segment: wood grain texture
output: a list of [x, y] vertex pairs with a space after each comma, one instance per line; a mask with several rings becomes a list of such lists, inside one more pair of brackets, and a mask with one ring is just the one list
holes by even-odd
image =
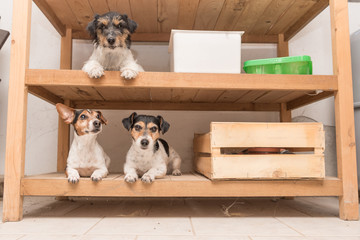
[[215, 30], [226, 31], [230, 31], [234, 28], [242, 14], [245, 9], [246, 4], [247, 0], [226, 0], [224, 3], [223, 7], [215, 25]]
[[57, 103], [63, 103], [63, 99], [54, 94], [42, 87], [34, 86], [29, 86], [28, 88], [28, 92], [46, 101], [51, 104], [55, 105]]
[[320, 123], [247, 123], [233, 122], [229, 123], [215, 122], [211, 122], [211, 148], [219, 148], [226, 147], [230, 148], [245, 147], [245, 148], [252, 147], [260, 147], [303, 148], [325, 148], [324, 141], [325, 143], [323, 125]]
[[340, 210], [339, 211], [340, 218], [346, 220], [359, 220], [359, 207], [356, 164], [356, 151], [354, 123], [353, 95], [352, 82], [351, 60], [348, 15], [348, 4], [346, 0], [330, 0], [331, 32], [332, 30], [333, 67], [334, 75], [338, 75], [338, 91], [335, 92], [335, 108], [336, 140], [338, 168], [338, 177], [342, 180], [343, 194], [339, 199]]
[[31, 10], [32, 0], [13, 0], [13, 13], [11, 37], [11, 45], [10, 66], [9, 79], [8, 102], [7, 127], [6, 143], [5, 162], [4, 187], [3, 210], [3, 221], [18, 221], [22, 219], [23, 215], [23, 198], [21, 194], [21, 184], [20, 182], [24, 175], [25, 157], [26, 130], [27, 110], [27, 102], [28, 90], [25, 84], [25, 70], [29, 65], [30, 36], [31, 16]]
[[154, 33], [158, 32], [158, 1], [156, 0], [130, 0], [131, 9], [133, 18], [137, 23], [138, 25], [137, 32], [140, 33]]
[[69, 5], [77, 20], [81, 26], [85, 33], [85, 30], [89, 22], [92, 21], [95, 14], [88, 1], [89, 0], [63, 0], [63, 1], [65, 5], [65, 2]]
[[[85, 29], [81, 26], [76, 18], [76, 17], [69, 5], [68, 5], [66, 1], [50, 0], [45, 0], [52, 10], [56, 15], [64, 26], [64, 35], [66, 32], [66, 26], [70, 26], [73, 30], [81, 31], [85, 31]], [[43, 12], [47, 10], [42, 8], [38, 4], [38, 6]], [[49, 20], [54, 26], [54, 22], [50, 19]]]
[[224, 3], [224, 0], [201, 0], [199, 3], [193, 29], [198, 30], [214, 30], [215, 26], [216, 23]]
[[[249, 74], [222, 74], [200, 73], [184, 73], [162, 72], [141, 72], [137, 77], [131, 81], [124, 81], [116, 71], [106, 71], [104, 76], [100, 79], [90, 79], [85, 73], [80, 70], [46, 70], [28, 69], [26, 72], [26, 85], [57, 86], [79, 86], [102, 87], [146, 88], [163, 88], [186, 89], [233, 90], [250, 90], [254, 89], [263, 90], [313, 90], [320, 89], [329, 91], [333, 91], [337, 89], [337, 81], [335, 76], [327, 75], [295, 75]], [[291, 83], [287, 80], [291, 76]]]
[[284, 34], [286, 42], [287, 41], [288, 41], [294, 36], [302, 29], [320, 13], [329, 5], [329, 0], [317, 0], [319, 1], [302, 16], [300, 17], [298, 21], [288, 28], [288, 29]]
[[290, 179], [313, 178], [321, 179], [325, 177], [325, 169], [324, 154], [317, 155], [313, 154], [281, 154], [273, 155], [269, 154], [263, 155], [244, 155], [227, 155], [212, 157], [212, 166], [213, 172], [211, 172], [211, 179]]
[[53, 10], [48, 4], [45, 0], [36, 0], [34, 1], [39, 8], [43, 13], [49, 20], [60, 35], [63, 36], [65, 35], [65, 24], [59, 20], [59, 19], [56, 14]]
[[105, 178], [101, 182], [97, 183], [92, 182], [89, 178], [81, 178], [79, 183], [75, 185], [69, 184], [64, 176], [60, 173], [59, 177], [46, 177], [46, 175], [42, 175], [35, 177], [27, 177], [22, 180], [22, 194], [25, 196], [117, 196], [140, 197], [221, 197], [280, 196], [338, 196], [341, 192], [341, 183], [339, 179], [333, 178], [327, 178], [324, 180], [308, 180], [270, 181], [211, 181], [198, 175], [189, 174], [185, 174], [181, 176], [168, 176], [164, 179], [158, 179], [150, 185], [144, 185], [140, 180], [133, 184], [127, 184], [123, 179], [123, 175], [114, 179]]
[[199, 2], [199, 0], [180, 0], [179, 4], [178, 19], [177, 25], [177, 29], [189, 30], [194, 28], [193, 27], [195, 22], [196, 14], [198, 8]]
[[177, 26], [179, 9], [179, 1], [181, 0], [158, 0], [158, 8], [157, 12], [158, 20], [158, 32], [162, 33], [166, 33], [171, 32], [171, 29], [174, 29], [174, 26]]
[[130, 1], [128, 0], [107, 0], [108, 6], [111, 12], [112, 11], [118, 12], [122, 14], [127, 14], [130, 19], [134, 18], [133, 17], [131, 10]]
[[164, 110], [197, 111], [280, 111], [280, 104], [264, 104], [242, 103], [204, 103], [182, 102], [154, 102], [144, 101], [146, 102], [139, 101], [135, 102], [127, 101], [98, 101], [91, 100], [87, 101], [73, 101], [73, 106], [76, 108], [92, 108], [101, 109], [134, 110]]
[[72, 29], [68, 26], [67, 25], [65, 34], [61, 39], [61, 44], [60, 63], [60, 69], [72, 69]]

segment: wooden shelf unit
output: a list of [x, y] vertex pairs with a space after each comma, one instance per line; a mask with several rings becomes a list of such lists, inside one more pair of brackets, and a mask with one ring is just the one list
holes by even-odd
[[[178, 0], [174, 1], [160, 0], [110, 0], [106, 1], [86, 0], [34, 0], [62, 37], [61, 41], [60, 70], [46, 70], [28, 69], [31, 13], [32, 0], [13, 0], [14, 6], [9, 91], [3, 221], [17, 221], [22, 219], [23, 196], [110, 196], [153, 197], [231, 197], [254, 196], [339, 196], [339, 215], [342, 219], [355, 220], [359, 217], [358, 205], [352, 88], [347, 0], [318, 0], [286, 1], [268, 0], [241, 1], [223, 0]], [[321, 180], [234, 181], [211, 181], [197, 174], [190, 174], [178, 177], [169, 176], [150, 185], [139, 182], [132, 185], [126, 184], [120, 174], [113, 174], [99, 183], [94, 183], [84, 177], [77, 186], [69, 184], [63, 174], [69, 147], [69, 126], [59, 120], [57, 173], [34, 176], [24, 176], [27, 100], [29, 92], [53, 104], [60, 102], [78, 108], [164, 110], [278, 111], [282, 122], [291, 122], [291, 110], [331, 96], [335, 96], [335, 109], [337, 144], [338, 177]], [[278, 56], [288, 56], [288, 40], [330, 4], [334, 74], [329, 76], [303, 75], [206, 74], [143, 72], [134, 80], [123, 80], [118, 72], [108, 72], [100, 79], [90, 79], [81, 71], [71, 70], [72, 39], [88, 39], [84, 29], [94, 13], [103, 13], [113, 9], [128, 13], [140, 26], [132, 40], [137, 41], [168, 41], [170, 29], [221, 30], [245, 30], [244, 42], [267, 43], [278, 43]], [[317, 90], [323, 90], [319, 95], [311, 94]]]

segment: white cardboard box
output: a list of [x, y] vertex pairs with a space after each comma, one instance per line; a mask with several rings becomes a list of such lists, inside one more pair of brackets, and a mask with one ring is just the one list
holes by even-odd
[[174, 72], [210, 73], [241, 73], [241, 37], [244, 32], [240, 31], [208, 31], [186, 30], [172, 30], [171, 33], [169, 48], [171, 71]]

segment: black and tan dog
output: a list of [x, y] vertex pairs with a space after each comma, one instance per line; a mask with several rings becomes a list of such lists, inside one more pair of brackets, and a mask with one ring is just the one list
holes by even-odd
[[121, 76], [127, 79], [135, 78], [139, 72], [144, 71], [142, 67], [136, 62], [130, 50], [131, 40], [131, 35], [136, 30], [137, 26], [136, 22], [128, 18], [127, 14], [120, 14], [116, 12], [109, 12], [102, 15], [95, 15], [94, 20], [88, 24], [87, 29], [94, 43], [94, 50], [89, 60], [84, 65], [82, 69], [84, 71], [92, 78], [99, 78], [104, 75], [104, 70], [121, 71]]
[[143, 182], [150, 183], [156, 178], [161, 178], [165, 176], [167, 172], [171, 173], [174, 175], [181, 175], [180, 167], [181, 163], [181, 159], [177, 152], [171, 147], [170, 147], [166, 141], [160, 138], [160, 133], [164, 134], [167, 132], [170, 126], [161, 116], [137, 115], [136, 111], [129, 116], [129, 117], [122, 120], [124, 127], [131, 132], [132, 141], [132, 145], [129, 150], [126, 157], [126, 162], [124, 166], [125, 180], [127, 182], [135, 182], [140, 175]]

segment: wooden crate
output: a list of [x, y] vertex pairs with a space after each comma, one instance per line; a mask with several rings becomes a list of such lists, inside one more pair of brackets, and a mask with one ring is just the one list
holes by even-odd
[[[325, 176], [324, 153], [325, 143], [325, 136], [322, 123], [235, 123], [211, 122], [210, 133], [202, 134], [195, 134], [194, 139], [194, 164], [195, 170], [211, 179], [291, 179], [312, 178], [323, 179]], [[297, 153], [295, 154], [225, 154], [226, 150], [230, 149], [239, 151], [253, 147], [279, 147], [289, 149]]]

